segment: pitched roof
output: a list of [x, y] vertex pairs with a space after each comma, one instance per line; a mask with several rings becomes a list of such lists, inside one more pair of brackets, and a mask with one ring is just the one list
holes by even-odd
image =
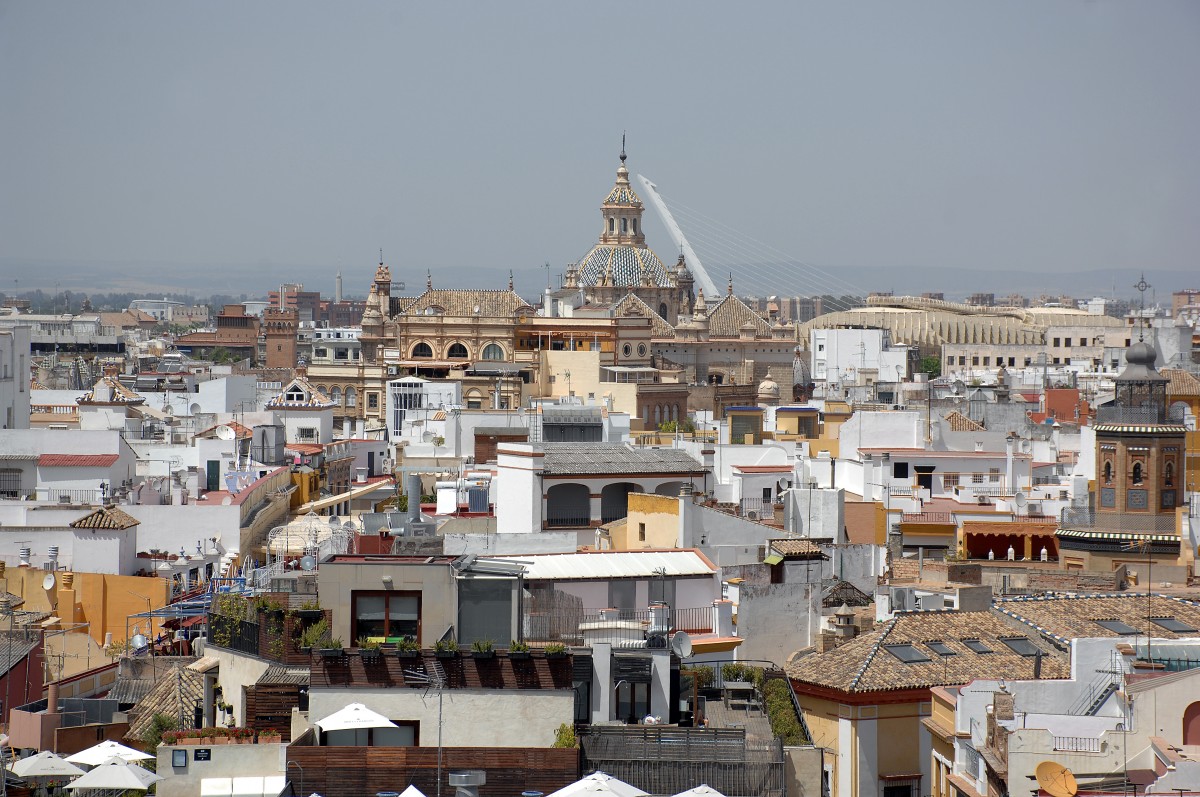
[[252, 438], [254, 432], [249, 428], [235, 421], [231, 421], [223, 424], [216, 424], [196, 434], [195, 437], [200, 438], [210, 438], [215, 437], [216, 430], [223, 426], [230, 428], [235, 432], [236, 437], [241, 439]]
[[[1041, 596], [998, 599], [995, 603], [996, 610], [1056, 640], [1063, 641], [1074, 638], [1121, 637], [1117, 632], [1096, 623], [1103, 620], [1119, 621], [1144, 634], [1148, 627], [1147, 618], [1173, 618], [1193, 628], [1200, 629], [1200, 603], [1176, 597], [1155, 594], [1148, 601], [1146, 594], [1124, 593], [1063, 595], [1050, 594]], [[1200, 632], [1173, 632], [1150, 622], [1149, 627], [1155, 638], [1200, 638]]]
[[1167, 391], [1168, 396], [1200, 396], [1200, 379], [1189, 372], [1179, 369], [1161, 369], [1160, 374], [1168, 378]]
[[119, 454], [56, 454], [46, 453], [38, 456], [38, 467], [110, 467], [119, 460]]
[[423, 315], [427, 309], [433, 308], [448, 316], [512, 317], [519, 309], [531, 307], [526, 301], [511, 290], [451, 289], [428, 289], [399, 312], [408, 315]]
[[544, 443], [543, 474], [548, 475], [594, 475], [659, 473], [696, 474], [703, 472], [703, 466], [685, 451], [669, 449], [639, 448], [616, 443], [593, 443], [583, 446], [573, 443]]
[[874, 602], [872, 597], [859, 589], [849, 582], [839, 579], [822, 593], [822, 606], [827, 609], [846, 605], [852, 607], [861, 607], [870, 605]]
[[[900, 614], [879, 629], [853, 639], [829, 651], [801, 658], [786, 666], [787, 674], [797, 683], [854, 693], [927, 688], [934, 686], [963, 684], [981, 678], [1033, 679], [1035, 657], [1019, 655], [1000, 640], [1024, 638], [1043, 653], [1041, 678], [1070, 678], [1070, 664], [1064, 653], [1033, 634], [1024, 635], [992, 612], [935, 611]], [[908, 645], [922, 660], [907, 663], [888, 649], [895, 645]], [[927, 642], [941, 642], [954, 654], [942, 656], [928, 646]], [[963, 643], [968, 640], [978, 640], [990, 653], [977, 653]]]
[[144, 397], [123, 385], [115, 376], [104, 376], [94, 385], [92, 389], [77, 399], [78, 404], [137, 404], [145, 401]]
[[[285, 385], [282, 391], [267, 402], [266, 407], [270, 409], [318, 409], [331, 408], [338, 405], [314, 385], [305, 376], [297, 375]], [[295, 400], [288, 398], [288, 393], [296, 390], [302, 392], [305, 398], [301, 400]]]
[[115, 530], [121, 530], [131, 528], [139, 525], [140, 521], [114, 506], [107, 506], [96, 510], [85, 516], [70, 523], [69, 526], [73, 528]]
[[612, 316], [617, 317], [648, 317], [651, 321], [652, 338], [675, 338], [674, 328], [643, 300], [634, 293], [629, 293], [618, 301], [612, 310]]
[[964, 415], [957, 410], [953, 410], [944, 416], [949, 425], [951, 430], [957, 432], [963, 432], [984, 431], [986, 427]]
[[132, 719], [124, 739], [139, 742], [151, 727], [155, 715], [162, 714], [175, 718], [182, 717], [193, 718], [197, 707], [204, 704], [204, 674], [188, 667], [176, 665], [155, 682], [150, 690], [137, 703], [131, 712]]
[[710, 338], [741, 338], [741, 328], [749, 323], [755, 328], [755, 337], [771, 337], [771, 327], [766, 321], [739, 298], [733, 295], [727, 295], [708, 313], [708, 326]]
[[770, 539], [767, 546], [776, 553], [786, 558], [794, 557], [807, 559], [823, 557], [820, 548], [809, 539]]

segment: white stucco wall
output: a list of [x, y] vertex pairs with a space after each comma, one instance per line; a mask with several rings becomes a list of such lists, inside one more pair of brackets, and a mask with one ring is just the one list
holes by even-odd
[[[574, 692], [570, 690], [499, 690], [447, 689], [443, 691], [443, 711], [442, 742], [446, 747], [549, 747], [553, 744], [555, 731], [561, 724], [573, 722]], [[313, 688], [310, 693], [309, 721], [316, 721], [341, 709], [351, 702], [358, 702], [392, 720], [419, 721], [419, 746], [437, 746], [438, 722], [438, 696], [420, 689], [331, 689]]]

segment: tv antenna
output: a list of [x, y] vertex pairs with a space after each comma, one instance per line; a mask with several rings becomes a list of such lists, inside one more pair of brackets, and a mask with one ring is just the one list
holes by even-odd
[[446, 684], [446, 673], [440, 662], [435, 657], [431, 664], [420, 663], [419, 668], [412, 668], [403, 670], [406, 681], [411, 680], [416, 683], [423, 684], [425, 688], [423, 699], [432, 693], [436, 694], [438, 702], [437, 775], [437, 788], [435, 797], [441, 797], [443, 773], [443, 741], [442, 737], [443, 723], [443, 695]]

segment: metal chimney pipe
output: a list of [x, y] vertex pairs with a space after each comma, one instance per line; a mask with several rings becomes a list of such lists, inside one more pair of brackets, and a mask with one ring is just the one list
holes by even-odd
[[27, 546], [22, 546], [19, 550], [19, 567], [30, 567], [31, 549]]
[[406, 520], [410, 523], [420, 522], [420, 509], [421, 487], [420, 477], [414, 474], [409, 474], [405, 479], [405, 493], [408, 499]]

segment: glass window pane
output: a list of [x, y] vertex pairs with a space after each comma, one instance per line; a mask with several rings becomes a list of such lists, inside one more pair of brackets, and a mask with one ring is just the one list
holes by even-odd
[[385, 600], [383, 596], [355, 596], [355, 631], [358, 636], [381, 637], [385, 635]]
[[389, 614], [388, 637], [416, 636], [419, 628], [419, 598], [415, 596], [394, 595], [389, 597]]

